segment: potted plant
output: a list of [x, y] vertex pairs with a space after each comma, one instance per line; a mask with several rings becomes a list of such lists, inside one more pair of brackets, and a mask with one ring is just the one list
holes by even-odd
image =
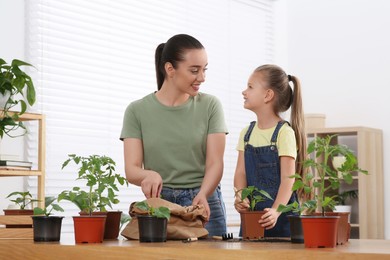
[[[32, 66], [32, 65], [23, 61], [14, 59], [9, 66], [6, 61], [0, 58], [0, 100], [2, 100], [0, 103], [0, 140], [5, 135], [12, 137], [16, 137], [21, 135], [12, 135], [11, 132], [19, 128], [25, 129], [22, 135], [26, 133], [26, 128], [22, 121], [19, 121], [19, 117], [26, 112], [28, 103], [31, 107], [35, 103], [36, 97], [35, 89], [31, 77], [20, 69], [21, 66]], [[20, 106], [20, 111], [12, 111], [10, 110], [19, 104]]]
[[[9, 206], [9, 208], [3, 210], [5, 215], [33, 215], [33, 211], [32, 207], [35, 202], [39, 202], [39, 200], [33, 198], [33, 197], [29, 191], [16, 191], [11, 193], [5, 198], [9, 198], [13, 197], [15, 198], [9, 200], [14, 203], [14, 206]], [[6, 225], [7, 228], [30, 228], [33, 226], [31, 225]]]
[[[300, 205], [287, 205], [292, 208], [299, 206], [307, 215], [301, 215], [304, 234], [304, 242], [306, 247], [335, 247], [337, 243], [344, 243], [347, 232], [347, 228], [337, 230], [340, 215], [336, 216], [331, 212], [326, 212], [326, 209], [333, 209], [336, 203], [335, 196], [329, 196], [328, 193], [332, 190], [339, 189], [341, 181], [351, 184], [353, 180], [353, 173], [360, 173], [367, 174], [367, 171], [360, 169], [357, 163], [357, 159], [352, 150], [346, 146], [338, 143], [333, 143], [333, 139], [337, 135], [328, 135], [324, 137], [317, 137], [310, 142], [307, 149], [307, 153], [313, 155], [304, 161], [303, 166], [309, 170], [303, 178], [297, 174], [290, 177], [295, 178], [293, 190], [303, 189], [308, 194], [314, 194], [314, 196]], [[330, 166], [333, 157], [341, 155], [345, 157], [345, 161], [340, 168], [335, 169]], [[318, 222], [325, 224], [325, 228], [321, 229]], [[345, 223], [346, 215], [341, 222]], [[315, 178], [314, 170], [317, 174]], [[321, 240], [328, 238], [328, 240]]]
[[235, 190], [235, 195], [241, 198], [241, 202], [248, 198], [250, 207], [249, 207], [248, 211], [242, 212], [240, 214], [241, 220], [241, 224], [242, 238], [250, 240], [253, 239], [259, 239], [264, 237], [264, 228], [258, 222], [262, 215], [265, 214], [265, 211], [256, 211], [255, 208], [257, 203], [264, 201], [267, 199], [273, 200], [273, 198], [265, 191], [258, 188], [254, 186], [249, 186], [239, 190]]
[[56, 241], [60, 241], [61, 229], [63, 216], [52, 216], [52, 211], [57, 211], [64, 212], [63, 208], [54, 202], [56, 201], [56, 197], [53, 196], [49, 197], [45, 197], [45, 208], [35, 207], [34, 210], [34, 216], [32, 216], [33, 221], [34, 235], [34, 241], [39, 242]]
[[[295, 201], [292, 203], [287, 205], [283, 205], [283, 204], [278, 205], [277, 211], [283, 213], [292, 212], [296, 214], [287, 215], [290, 225], [291, 243], [304, 243], [304, 238], [301, 217], [305, 209], [310, 209], [315, 208], [315, 203], [312, 199], [308, 201], [302, 201], [303, 205], [299, 205], [301, 204], [297, 201]], [[293, 186], [293, 190], [295, 190], [294, 188]]]
[[134, 206], [145, 212], [145, 214], [139, 214], [137, 215], [139, 231], [139, 242], [166, 242], [167, 236], [167, 224], [170, 217], [170, 212], [169, 208], [163, 206], [159, 207], [153, 207], [149, 205], [146, 201], [138, 202]]
[[78, 180], [85, 180], [89, 191], [87, 192], [78, 187], [74, 187], [72, 191], [63, 191], [59, 196], [59, 200], [66, 199], [76, 204], [80, 210], [80, 215], [93, 215], [102, 214], [107, 216], [104, 235], [104, 239], [116, 239], [119, 234], [120, 221], [122, 212], [120, 211], [108, 211], [107, 208], [112, 208], [112, 205], [119, 203], [116, 192], [119, 191], [117, 184], [124, 185], [124, 184], [128, 185], [127, 179], [123, 177], [115, 172], [115, 163], [111, 158], [106, 156], [92, 155], [86, 157], [70, 154], [68, 159], [63, 163], [62, 168], [63, 170], [70, 162], [74, 162], [76, 165], [80, 165], [78, 172]]
[[67, 200], [73, 203], [77, 206], [80, 211], [80, 216], [73, 216], [74, 228], [75, 239], [76, 243], [102, 243], [104, 239], [105, 227], [107, 215], [99, 215], [93, 214], [94, 210], [98, 207], [96, 206], [97, 200], [97, 193], [89, 187], [88, 193], [79, 187], [73, 187], [72, 190], [66, 190], [61, 192], [58, 197], [58, 201]]

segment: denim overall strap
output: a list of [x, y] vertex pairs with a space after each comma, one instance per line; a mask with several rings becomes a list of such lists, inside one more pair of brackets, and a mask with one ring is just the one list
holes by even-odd
[[290, 125], [288, 121], [281, 120], [283, 121], [279, 121], [273, 133], [271, 140], [271, 144], [275, 144], [276, 146], [277, 136], [281, 127], [286, 123], [289, 125]]
[[250, 126], [249, 126], [247, 131], [244, 137], [244, 144], [247, 144], [249, 141], [249, 139], [255, 125], [256, 125], [256, 121], [252, 121], [250, 124]]
[[[281, 181], [280, 162], [278, 150], [276, 145], [279, 132], [284, 123], [289, 123], [285, 121], [279, 121], [275, 129], [270, 140], [271, 144], [267, 146], [255, 147], [249, 144], [245, 144], [244, 160], [245, 158], [245, 167], [247, 182], [247, 186], [255, 186], [260, 189], [267, 191], [275, 201]], [[285, 212], [279, 216], [277, 223], [274, 228], [265, 231], [265, 237], [286, 237], [290, 236], [289, 223]], [[257, 204], [255, 210], [261, 211], [265, 208], [272, 208], [274, 201], [266, 199], [266, 200]], [[250, 126], [245, 136], [249, 140], [252, 131], [251, 132]], [[295, 201], [295, 196], [293, 195], [288, 203]]]

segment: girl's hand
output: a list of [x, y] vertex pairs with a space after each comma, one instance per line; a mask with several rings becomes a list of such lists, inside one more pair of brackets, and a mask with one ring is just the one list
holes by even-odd
[[250, 203], [248, 198], [245, 198], [243, 201], [241, 198], [241, 191], [237, 191], [236, 187], [235, 190], [235, 199], [234, 204], [235, 208], [239, 213], [243, 212], [248, 211], [249, 207], [250, 207]]
[[270, 229], [274, 227], [276, 225], [278, 217], [279, 217], [281, 213], [276, 211], [276, 209], [272, 208], [266, 208], [263, 210], [267, 212], [260, 218], [259, 223], [266, 229]]

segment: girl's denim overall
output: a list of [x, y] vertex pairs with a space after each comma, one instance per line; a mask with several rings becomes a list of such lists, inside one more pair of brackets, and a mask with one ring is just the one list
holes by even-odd
[[[221, 236], [226, 233], [226, 211], [224, 202], [223, 202], [220, 185], [216, 189], [210, 197], [208, 197], [208, 202], [210, 209], [210, 218], [205, 227], [208, 231], [210, 236]], [[163, 199], [164, 199], [182, 206], [188, 206], [192, 205], [193, 200], [200, 190], [200, 188], [178, 189], [163, 187], [161, 194]]]
[[[248, 144], [251, 133], [257, 122], [251, 122], [247, 132], [244, 137], [245, 149], [244, 153], [245, 163], [245, 167], [247, 182], [247, 186], [255, 186], [260, 189], [267, 191], [273, 199], [275, 199], [280, 185], [280, 161], [276, 144], [279, 131], [283, 124], [289, 122], [285, 121], [279, 121], [274, 131], [271, 140], [271, 145], [260, 147], [253, 147], [252, 145]], [[286, 213], [282, 213], [279, 217], [275, 226], [271, 229], [265, 231], [265, 237], [290, 237], [290, 226]], [[274, 202], [268, 199], [257, 204], [255, 210], [261, 211], [265, 208], [271, 208]], [[290, 203], [298, 199], [294, 191], [288, 203]], [[294, 214], [290, 212], [289, 215]]]

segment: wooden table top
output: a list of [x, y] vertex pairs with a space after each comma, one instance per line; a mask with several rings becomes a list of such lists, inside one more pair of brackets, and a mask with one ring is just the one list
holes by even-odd
[[159, 243], [141, 243], [138, 241], [122, 239], [107, 241], [95, 244], [75, 244], [73, 234], [62, 234], [60, 242], [35, 242], [29, 239], [0, 239], [0, 259], [101, 259], [222, 259], [234, 259], [239, 260], [240, 258], [251, 259], [270, 259], [274, 260], [281, 259], [324, 259], [328, 260], [332, 259], [352, 259], [357, 260], [362, 259], [366, 260], [377, 259], [390, 259], [390, 240], [364, 240], [352, 239], [345, 245], [339, 245], [334, 248], [305, 248], [303, 244], [295, 244], [288, 242], [263, 242], [241, 241], [235, 239], [228, 241], [214, 240], [210, 239], [184, 243], [181, 241], [170, 241]]

